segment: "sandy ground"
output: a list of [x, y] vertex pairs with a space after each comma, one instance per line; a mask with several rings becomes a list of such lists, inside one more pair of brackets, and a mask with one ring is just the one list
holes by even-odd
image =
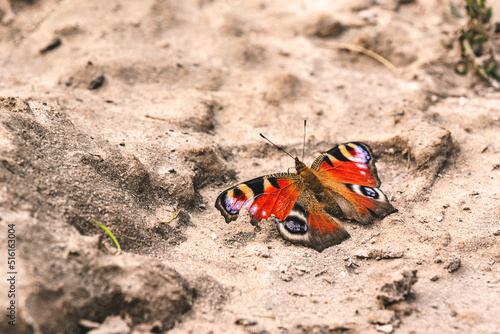
[[[423, 333], [500, 333], [500, 94], [473, 76], [458, 76], [453, 69], [460, 56], [455, 36], [465, 21], [450, 15], [450, 3], [464, 12], [461, 1], [414, 0], [298, 1], [267, 0], [113, 1], [20, 1], [0, 1], [0, 204], [1, 228], [0, 332], [14, 332], [8, 321], [7, 242], [9, 224], [14, 224], [16, 237], [16, 333]], [[213, 205], [218, 194], [231, 185], [265, 174], [287, 171], [294, 162], [259, 137], [260, 131], [295, 155], [301, 155], [304, 118], [308, 121], [305, 161], [309, 165], [317, 155], [344, 141], [364, 141], [373, 147], [383, 190], [398, 212], [368, 226], [345, 222], [351, 238], [322, 252], [289, 243], [280, 237], [271, 219], [254, 228], [247, 213], [228, 225]], [[337, 48], [340, 42], [363, 46], [388, 59], [397, 68], [396, 72], [365, 55]], [[94, 218], [107, 226], [120, 242], [123, 252], [116, 257], [113, 241], [89, 219]], [[500, 3], [489, 1], [494, 7], [494, 23], [500, 21]], [[179, 209], [179, 215], [170, 223], [164, 223]], [[498, 33], [494, 40], [500, 53]]]

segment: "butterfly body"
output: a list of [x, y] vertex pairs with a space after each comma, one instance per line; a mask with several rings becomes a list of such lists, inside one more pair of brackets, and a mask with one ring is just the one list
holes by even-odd
[[274, 216], [278, 219], [277, 228], [284, 239], [311, 247], [319, 251], [336, 244], [349, 237], [348, 232], [342, 227], [341, 220], [354, 220], [365, 224], [396, 211], [379, 188], [380, 182], [377, 175], [372, 151], [367, 144], [356, 142], [339, 145], [320, 155], [309, 168], [297, 158], [295, 158], [296, 173], [279, 173], [263, 176], [237, 185], [222, 192], [218, 197], [215, 205], [224, 217], [227, 223], [237, 219], [240, 210], [244, 206], [256, 221]]

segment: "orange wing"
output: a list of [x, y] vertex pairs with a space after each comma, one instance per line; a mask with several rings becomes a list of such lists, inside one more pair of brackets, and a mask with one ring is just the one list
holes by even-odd
[[335, 146], [335, 147], [319, 156], [313, 163], [311, 168], [329, 177], [331, 181], [348, 184], [356, 184], [371, 187], [379, 187], [380, 183], [375, 166], [375, 160], [371, 148], [366, 144], [358, 142], [353, 142]]
[[331, 197], [338, 204], [342, 211], [345, 218], [349, 219], [353, 219], [361, 223], [368, 223], [377, 218], [381, 218], [393, 212], [397, 211], [389, 202], [385, 194], [378, 188], [381, 183], [378, 177], [375, 162], [371, 148], [366, 144], [358, 142], [352, 142], [336, 146], [327, 152], [319, 156], [314, 162], [311, 168], [316, 171], [322, 183], [329, 192]]
[[272, 215], [281, 220], [285, 219], [289, 214], [301, 193], [306, 187], [299, 176], [295, 174], [285, 173], [279, 173], [256, 178], [251, 180], [237, 185], [222, 192], [218, 197], [216, 201], [216, 207], [224, 217], [227, 223], [237, 219], [240, 210], [244, 206], [250, 214], [257, 220], [266, 219]]

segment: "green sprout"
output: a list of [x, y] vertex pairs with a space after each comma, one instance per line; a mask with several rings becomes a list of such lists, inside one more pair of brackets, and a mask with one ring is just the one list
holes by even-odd
[[117, 253], [116, 251], [115, 255], [119, 255], [121, 251], [121, 249], [120, 245], [115, 237], [111, 231], [98, 221], [95, 219], [93, 218], [89, 219], [96, 224], [106, 232], [111, 237], [115, 244], [117, 248]]
[[468, 21], [466, 27], [461, 29], [459, 40], [461, 48], [461, 60], [457, 68], [457, 72], [465, 75], [469, 72], [469, 67], [472, 67], [480, 77], [487, 81], [496, 89], [500, 89], [500, 83], [493, 79], [500, 80], [500, 75], [497, 71], [497, 62], [495, 58], [494, 50], [490, 40], [493, 33], [493, 28], [490, 22], [492, 15], [492, 7], [486, 7], [486, 0], [465, 0], [467, 16]]
[[255, 236], [257, 234], [253, 233], [247, 238], [247, 242], [251, 242]]

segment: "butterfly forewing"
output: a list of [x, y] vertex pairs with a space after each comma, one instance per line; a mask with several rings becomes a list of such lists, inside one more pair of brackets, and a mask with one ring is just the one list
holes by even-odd
[[377, 187], [380, 185], [375, 166], [375, 162], [371, 148], [366, 144], [358, 142], [353, 142], [335, 146], [335, 147], [319, 156], [313, 163], [311, 167], [312, 169], [323, 173], [329, 177], [331, 181], [349, 184], [357, 184], [372, 187]]
[[304, 187], [303, 183], [299, 176], [295, 174], [285, 173], [279, 173], [256, 178], [228, 189], [220, 194], [216, 201], [216, 207], [225, 218], [228, 223], [236, 219], [243, 205], [256, 220], [266, 219], [273, 215], [279, 219], [283, 219], [287, 217]]
[[377, 218], [381, 218], [397, 210], [390, 204], [386, 196], [378, 187], [380, 184], [375, 165], [375, 160], [371, 148], [366, 144], [358, 142], [352, 142], [336, 146], [316, 159], [311, 168], [318, 171], [318, 175], [325, 188], [329, 190], [331, 196], [341, 208], [344, 217], [348, 219], [353, 219], [361, 223], [368, 223]]

